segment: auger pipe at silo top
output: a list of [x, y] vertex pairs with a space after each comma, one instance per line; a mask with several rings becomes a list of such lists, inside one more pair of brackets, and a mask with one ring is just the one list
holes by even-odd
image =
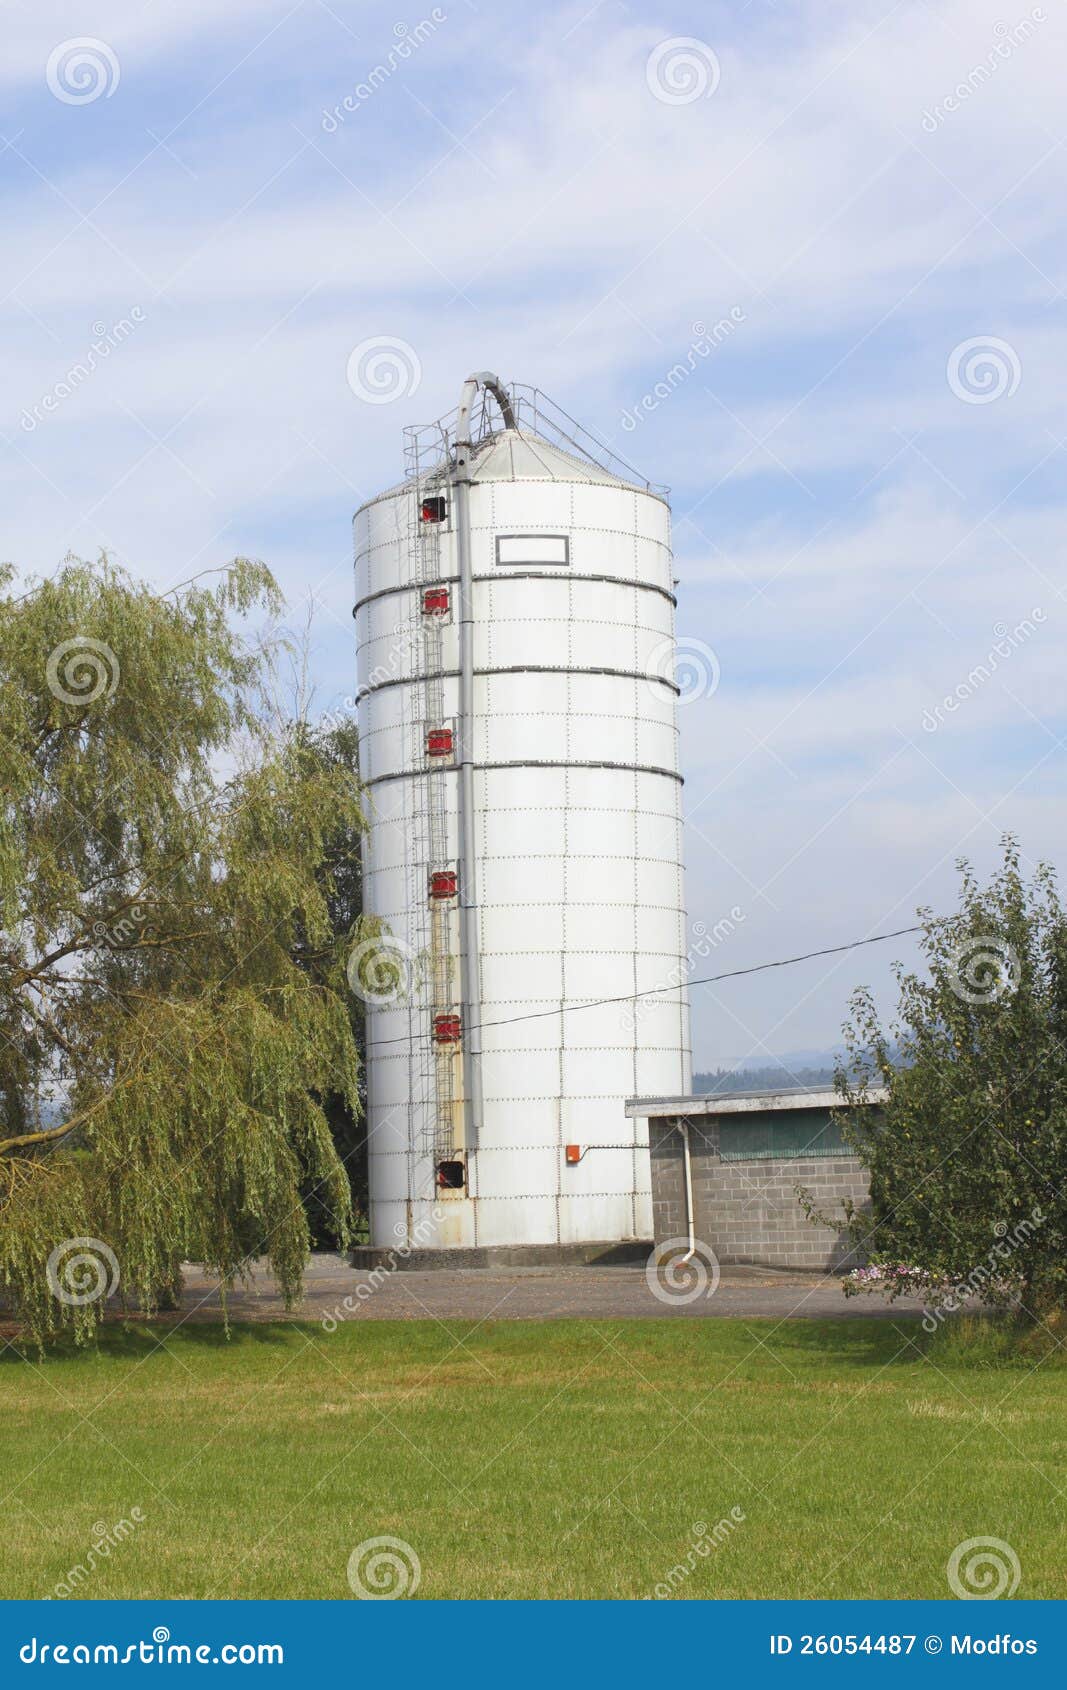
[[457, 738], [459, 757], [458, 825], [460, 868], [460, 979], [462, 1006], [463, 1074], [465, 1101], [465, 1151], [476, 1149], [483, 1112], [481, 1061], [481, 1013], [474, 793], [474, 631], [470, 518], [471, 412], [480, 387], [493, 394], [508, 429], [516, 426], [510, 399], [498, 377], [484, 370], [468, 377], [461, 392], [456, 427], [455, 461], [452, 473], [453, 501], [459, 576], [459, 634], [460, 690]]

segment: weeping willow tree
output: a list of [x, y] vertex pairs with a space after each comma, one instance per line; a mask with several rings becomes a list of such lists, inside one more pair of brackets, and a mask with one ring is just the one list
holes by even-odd
[[38, 1344], [67, 1326], [80, 1341], [93, 1334], [108, 1289], [151, 1311], [175, 1296], [182, 1260], [202, 1260], [231, 1285], [252, 1255], [265, 1253], [289, 1301], [298, 1297], [308, 1252], [307, 1192], [314, 1190], [341, 1246], [350, 1234], [350, 1191], [322, 1104], [333, 1097], [358, 1110], [358, 1060], [336, 905], [364, 819], [353, 758], [327, 754], [308, 727], [268, 728], [257, 708], [265, 655], [234, 629], [242, 615], [280, 610], [277, 587], [264, 565], [239, 559], [208, 585], [200, 578], [162, 597], [103, 560], [91, 566], [71, 559], [56, 576], [15, 597], [9, 570], [0, 576], [0, 1300]]

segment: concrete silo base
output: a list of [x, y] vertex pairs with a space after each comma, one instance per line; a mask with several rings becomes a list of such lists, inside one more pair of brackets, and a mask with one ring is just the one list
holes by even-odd
[[419, 1270], [508, 1268], [643, 1264], [654, 1248], [651, 1240], [597, 1241], [569, 1244], [402, 1250], [398, 1248], [359, 1246], [349, 1251], [350, 1266], [357, 1269]]

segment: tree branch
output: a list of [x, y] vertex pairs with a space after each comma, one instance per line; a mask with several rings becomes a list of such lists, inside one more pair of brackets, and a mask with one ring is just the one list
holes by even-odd
[[13, 1150], [20, 1149], [43, 1143], [55, 1142], [68, 1135], [108, 1104], [118, 1091], [129, 1085], [135, 1076], [131, 1075], [116, 1083], [107, 1094], [72, 1117], [60, 1126], [31, 1133], [16, 1135], [0, 1142], [0, 1157]]
[[[75, 1048], [67, 1039], [48, 1015], [36, 1009], [24, 999], [20, 999], [20, 1006], [23, 1010], [35, 1023], [39, 1027], [46, 1032], [71, 1056], [75, 1056]], [[41, 989], [39, 983], [30, 982], [36, 991]]]

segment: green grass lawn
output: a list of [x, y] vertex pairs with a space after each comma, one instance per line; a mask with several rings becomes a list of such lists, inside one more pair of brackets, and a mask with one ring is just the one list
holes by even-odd
[[[387, 1534], [406, 1540], [420, 1557], [424, 1598], [652, 1596], [675, 1565], [687, 1569], [675, 1590], [682, 1597], [947, 1597], [946, 1562], [956, 1544], [981, 1535], [1007, 1540], [1021, 1561], [1020, 1598], [1061, 1596], [1063, 1495], [1067, 1487], [1067, 1371], [1055, 1361], [984, 1369], [944, 1353], [927, 1360], [906, 1344], [920, 1329], [905, 1318], [891, 1322], [654, 1321], [517, 1323], [348, 1322], [331, 1335], [309, 1324], [240, 1325], [228, 1340], [217, 1326], [108, 1329], [97, 1351], [37, 1360], [0, 1359], [0, 1453], [4, 1483], [0, 1586], [4, 1596], [44, 1597], [86, 1556], [99, 1527], [144, 1515], [77, 1588], [82, 1597], [348, 1597], [348, 1555], [363, 1540]], [[710, 1528], [734, 1510], [743, 1513], [709, 1555], [690, 1554], [701, 1522]]]

